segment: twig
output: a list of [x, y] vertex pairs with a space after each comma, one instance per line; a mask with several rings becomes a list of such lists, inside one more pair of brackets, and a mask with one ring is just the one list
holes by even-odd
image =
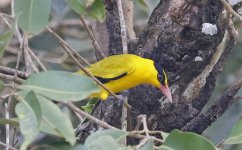
[[[123, 104], [122, 107], [122, 113], [120, 121], [121, 119], [121, 130], [126, 131], [127, 131], [128, 122], [127, 121], [128, 117], [127, 119], [128, 113], [128, 111], [127, 106], [126, 108]], [[123, 138], [123, 140], [121, 142], [125, 145], [127, 145], [127, 138]], [[123, 97], [124, 101], [124, 103], [127, 103], [127, 97]]]
[[[26, 35], [25, 34], [21, 34], [17, 24], [15, 26], [15, 34], [20, 44], [20, 50], [21, 50], [23, 54], [22, 56], [24, 56], [25, 66], [27, 74], [31, 74], [34, 70], [34, 72], [39, 72], [37, 68], [32, 61], [31, 57], [30, 57], [28, 49], [29, 47], [28, 43], [28, 39]], [[20, 51], [18, 55], [18, 60], [21, 60], [20, 59], [20, 55], [21, 57]], [[19, 62], [19, 61], [18, 61], [16, 66], [18, 69]], [[14, 2], [12, 2], [12, 5], [14, 5]]]
[[[118, 9], [119, 19], [120, 24], [121, 36], [122, 43], [123, 53], [126, 54], [128, 53], [127, 38], [126, 26], [125, 23], [123, 11], [122, 4], [121, 0], [116, 0], [117, 5]], [[127, 130], [127, 122], [128, 116], [129, 116], [131, 115], [127, 113], [130, 113], [130, 111], [124, 107], [122, 109], [122, 119], [124, 120], [121, 120], [123, 124], [122, 125], [123, 130]], [[128, 103], [128, 99], [126, 96], [125, 101], [125, 103]]]
[[[10, 145], [10, 128], [9, 124], [6, 124], [6, 145]], [[9, 119], [9, 110], [8, 105], [9, 104], [5, 103], [5, 115], [6, 119]], [[10, 96], [9, 98], [11, 98]]]
[[13, 76], [4, 74], [2, 73], [0, 73], [0, 78], [6, 79], [11, 81], [15, 81], [19, 83], [23, 83], [24, 80], [18, 77]]
[[100, 47], [100, 46], [97, 41], [95, 37], [94, 36], [94, 35], [91, 31], [91, 30], [86, 23], [83, 17], [80, 15], [80, 19], [82, 23], [86, 29], [89, 36], [91, 40], [92, 44], [94, 47], [97, 53], [102, 59], [106, 57]]
[[13, 18], [11, 15], [4, 13], [0, 12], [0, 16], [6, 17], [10, 19], [14, 19]]
[[[147, 138], [147, 136], [140, 134], [144, 132], [144, 131], [139, 132], [135, 131], [133, 131], [129, 132], [129, 134], [127, 136], [136, 138], [141, 139]], [[164, 143], [164, 140], [156, 138], [157, 137], [151, 136], [150, 135], [150, 139], [152, 139], [157, 142], [162, 143]]]
[[[10, 96], [8, 98], [7, 107], [8, 105], [7, 110], [9, 114], [8, 113], [8, 118], [6, 117], [8, 120], [9, 118], [14, 116], [13, 113], [13, 111], [10, 111], [13, 107], [15, 103], [13, 102], [14, 98], [13, 100], [13, 95], [14, 95], [16, 91], [15, 82], [12, 81], [11, 83], [11, 87]], [[14, 146], [13, 144], [15, 140], [14, 141], [15, 137], [15, 133], [13, 133], [12, 138], [12, 146]], [[16, 79], [17, 75], [16, 72], [14, 76]], [[8, 137], [9, 139], [10, 142], [10, 136]], [[9, 132], [10, 130], [10, 125], [9, 127]], [[7, 144], [10, 145], [10, 144], [11, 143]], [[12, 130], [12, 127], [11, 128]], [[7, 131], [7, 128], [6, 129]]]
[[14, 126], [13, 132], [12, 145], [13, 148], [18, 142], [18, 138], [15, 142], [15, 138], [17, 131], [16, 133], [17, 128], [15, 127]]
[[237, 17], [241, 22], [242, 20], [242, 18], [237, 12], [236, 13], [228, 2], [224, 0], [220, 0], [222, 4], [223, 4], [225, 9], [234, 16]]
[[[15, 84], [14, 80], [18, 80], [22, 82], [21, 83], [24, 81], [17, 76], [24, 76], [26, 79], [25, 73], [23, 74], [18, 71], [17, 70], [19, 68], [20, 59], [21, 55], [21, 52], [19, 51], [15, 68], [16, 70], [12, 69], [0, 66], [2, 70], [5, 69], [10, 72], [11, 72], [11, 75], [13, 75], [13, 79], [11, 83], [12, 87], [11, 89], [10, 96], [8, 98], [8, 103], [6, 105], [7, 107], [5, 108], [8, 113], [6, 114], [6, 118], [9, 119], [10, 115], [10, 109], [13, 103], [13, 97], [12, 97], [15, 92]], [[10, 145], [10, 138], [9, 131], [10, 133], [10, 128], [9, 123], [7, 127], [6, 125], [6, 140], [7, 138], [6, 142], [8, 146], [9, 149], [16, 149], [12, 147], [8, 145]], [[17, 24], [16, 24], [15, 28], [14, 26], [16, 32], [15, 34], [17, 37], [20, 43], [20, 45], [24, 44], [24, 40], [22, 38], [19, 30]], [[15, 14], [14, 10], [15, 2], [16, 1], [12, 0], [11, 3], [11, 19], [15, 18]], [[13, 146], [15, 135], [15, 131], [13, 134], [12, 144]], [[11, 116], [12, 118], [12, 113]], [[11, 26], [10, 28], [12, 28]], [[8, 135], [7, 133], [8, 131]]]
[[[161, 132], [162, 131], [158, 131], [156, 130], [152, 131], [148, 130], [148, 133], [151, 134], [159, 134], [160, 136]], [[141, 134], [146, 132], [143, 130], [139, 131], [131, 131], [132, 133], [136, 133]]]
[[146, 119], [146, 115], [141, 115], [137, 117], [141, 118], [140, 119], [143, 125], [143, 129], [145, 133], [148, 138], [150, 137], [149, 132], [149, 128], [148, 130]]
[[[143, 127], [143, 131], [133, 131], [133, 133], [144, 133], [146, 134], [145, 139], [144, 137], [142, 141], [141, 139], [141, 141], [136, 147], [136, 149], [140, 149], [147, 141], [149, 139], [153, 139], [153, 140], [158, 142], [163, 143], [164, 141], [153, 136], [150, 136], [150, 132], [147, 126], [146, 117], [147, 119], [146, 115], [142, 115], [138, 116], [138, 121], [139, 119], [141, 123], [142, 121]], [[158, 132], [156, 131], [152, 133], [156, 134]], [[158, 133], [160, 133], [159, 131]]]
[[7, 68], [9, 67], [0, 66], [0, 73], [8, 75], [14, 76], [15, 73], [18, 75], [16, 76], [22, 79], [26, 79], [28, 76], [25, 72], [19, 71], [15, 69]]
[[230, 35], [232, 35], [234, 39], [238, 40], [239, 38], [239, 34], [238, 30], [236, 30], [233, 22], [231, 18], [230, 18], [228, 22], [228, 31]]
[[138, 115], [137, 119], [137, 123], [134, 129], [134, 131], [140, 132], [138, 131], [142, 123], [140, 118], [139, 117]]
[[107, 91], [113, 96], [118, 99], [120, 98], [114, 93], [106, 87], [94, 76], [86, 69], [85, 68], [71, 53], [66, 46], [67, 45], [64, 45], [61, 41], [59, 42], [62, 47], [68, 55], [72, 57], [72, 59], [76, 62], [83, 72], [93, 79], [95, 82]]
[[221, 142], [216, 145], [216, 148], [222, 148], [225, 141], [225, 140], [224, 138]]
[[15, 10], [14, 12], [15, 1], [13, 0], [11, 2], [11, 17], [14, 18], [15, 18]]
[[7, 94], [6, 94], [2, 96], [0, 96], [0, 100], [3, 100], [15, 94], [9, 93]]
[[[147, 138], [147, 136], [141, 134], [145, 132], [143, 131], [132, 131], [126, 136], [128, 136], [136, 138], [141, 139]], [[157, 137], [151, 136], [150, 135], [150, 139], [154, 139], [153, 140], [160, 143], [164, 143], [164, 140], [156, 138]], [[151, 132], [150, 130], [149, 132]]]
[[[22, 53], [19, 49], [17, 56], [17, 60], [15, 68], [17, 70], [18, 69], [20, 64], [20, 60], [22, 55]], [[14, 75], [17, 74], [17, 71], [16, 72], [15, 70]], [[26, 74], [27, 76], [27, 73]]]
[[86, 58], [84, 58], [80, 55], [67, 44], [63, 39], [48, 27], [45, 28], [52, 34], [64, 45], [65, 45], [65, 48], [66, 46], [68, 50], [69, 50], [76, 56], [89, 66], [90, 66], [90, 63], [86, 60], [84, 59]]
[[67, 106], [72, 110], [76, 112], [82, 116], [83, 116], [89, 119], [102, 127], [106, 129], [115, 129], [119, 130], [118, 129], [108, 124], [107, 123], [100, 120], [81, 110], [71, 103], [62, 103]]
[[8, 145], [0, 141], [0, 145], [1, 145], [9, 149], [14, 150], [19, 150], [15, 148], [10, 146], [11, 145]]
[[234, 100], [241, 100], [242, 98], [242, 96], [237, 96], [232, 99]]
[[148, 138], [143, 138], [145, 139], [142, 139], [138, 145], [137, 145], [135, 149], [138, 150], [144, 145], [145, 145], [145, 144], [148, 140]]
[[26, 71], [27, 74], [32, 74], [34, 72], [36, 73], [40, 71], [38, 69], [33, 62], [31, 56], [30, 58], [29, 49], [30, 49], [28, 43], [28, 39], [26, 35], [24, 33], [23, 36], [23, 45], [22, 49], [24, 56], [23, 54], [24, 58]]
[[[100, 120], [85, 112], [81, 110], [77, 107], [71, 103], [69, 102], [70, 103], [63, 102], [63, 104], [70, 108], [72, 110], [76, 112], [82, 116], [86, 117], [87, 118], [93, 122], [97, 124], [106, 129], [115, 129], [120, 130], [110, 125], [105, 122]], [[138, 134], [140, 133], [131, 132], [126, 136], [128, 136], [140, 139], [145, 138], [147, 137], [143, 135]], [[164, 141], [160, 139], [153, 137], [149, 137], [151, 138], [158, 142], [163, 143]]]
[[47, 69], [41, 62], [31, 49], [28, 47], [28, 50], [30, 54], [36, 61], [41, 68], [42, 70], [47, 71]]
[[4, 17], [4, 16], [0, 14], [1, 19], [3, 20], [8, 27], [10, 29], [11, 29], [11, 25], [10, 24]]
[[[123, 107], [125, 108], [122, 108], [121, 124], [121, 128], [123, 131], [127, 131], [127, 107]], [[127, 97], [124, 97], [124, 101], [126, 104], [127, 100]]]
[[121, 32], [121, 36], [123, 49], [123, 53], [126, 54], [128, 53], [127, 38], [127, 34], [126, 30], [124, 17], [123, 13], [122, 4], [121, 0], [116, 0], [117, 5], [118, 9], [119, 17]]

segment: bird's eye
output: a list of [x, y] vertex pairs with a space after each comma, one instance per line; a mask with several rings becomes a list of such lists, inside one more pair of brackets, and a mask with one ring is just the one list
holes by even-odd
[[162, 84], [164, 81], [164, 77], [162, 75], [158, 74], [157, 79], [158, 77], [158, 79]]

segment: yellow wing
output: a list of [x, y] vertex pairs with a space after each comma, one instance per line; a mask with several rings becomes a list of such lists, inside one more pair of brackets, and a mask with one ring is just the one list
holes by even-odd
[[[135, 70], [135, 65], [134, 61], [141, 58], [137, 56], [130, 54], [123, 54], [121, 55], [116, 55], [110, 56], [93, 64], [89, 67], [85, 68], [90, 72], [102, 82], [105, 83], [111, 80], [115, 80], [120, 78], [131, 73]], [[83, 74], [83, 72], [81, 71], [79, 71], [76, 73]]]

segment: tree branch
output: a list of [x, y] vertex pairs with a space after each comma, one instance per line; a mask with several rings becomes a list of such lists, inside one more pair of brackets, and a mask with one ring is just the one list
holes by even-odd
[[71, 103], [63, 103], [70, 108], [72, 110], [76, 112], [82, 116], [84, 116], [92, 121], [97, 124], [104, 128], [109, 129], [118, 129], [108, 124], [107, 123], [100, 120], [81, 110]]
[[105, 58], [106, 57], [102, 50], [101, 51], [101, 46], [100, 48], [99, 44], [94, 36], [94, 35], [91, 31], [91, 30], [86, 23], [83, 17], [81, 16], [80, 15], [80, 19], [82, 23], [86, 29], [89, 36], [91, 40], [92, 44], [94, 47], [96, 51], [96, 52], [101, 59]]
[[122, 5], [122, 1], [120, 0], [116, 0], [117, 5], [118, 9], [119, 19], [120, 22], [121, 36], [123, 51], [124, 54], [127, 54], [128, 52], [127, 39], [127, 35], [125, 22], [124, 17]]
[[121, 0], [122, 4], [123, 14], [124, 12], [124, 17], [126, 28], [127, 34], [127, 38], [130, 40], [136, 39], [136, 37], [133, 27], [134, 27], [133, 22], [133, 0]]
[[218, 118], [222, 115], [229, 106], [229, 103], [233, 100], [234, 96], [242, 86], [242, 77], [241, 79], [237, 81], [223, 93], [223, 94], [216, 102], [213, 106], [212, 106], [204, 113], [199, 114], [199, 115], [190, 121], [187, 125], [182, 128], [183, 131], [192, 131], [200, 134]]
[[204, 86], [206, 84], [206, 80], [209, 75], [220, 58], [224, 50], [225, 46], [229, 39], [228, 35], [228, 31], [226, 31], [223, 39], [219, 45], [218, 45], [217, 49], [212, 58], [210, 63], [206, 66], [199, 76], [198, 76], [190, 83], [188, 85], [183, 94], [183, 96], [185, 96], [187, 100], [185, 101], [190, 102], [199, 96], [201, 90]]

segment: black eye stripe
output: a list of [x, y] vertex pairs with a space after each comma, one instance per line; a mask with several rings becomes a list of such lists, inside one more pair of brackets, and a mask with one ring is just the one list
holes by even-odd
[[159, 81], [163, 83], [164, 82], [164, 78], [163, 75], [158, 74], [157, 77]]
[[160, 63], [154, 62], [154, 65], [156, 69], [158, 72], [158, 74], [162, 75], [164, 73], [162, 71], [163, 69]]
[[166, 80], [167, 76], [165, 73], [165, 70], [162, 68], [161, 63], [155, 62], [154, 60], [154, 64], [155, 68], [156, 69], [158, 73], [157, 78], [160, 83], [166, 85], [167, 83], [167, 78]]

